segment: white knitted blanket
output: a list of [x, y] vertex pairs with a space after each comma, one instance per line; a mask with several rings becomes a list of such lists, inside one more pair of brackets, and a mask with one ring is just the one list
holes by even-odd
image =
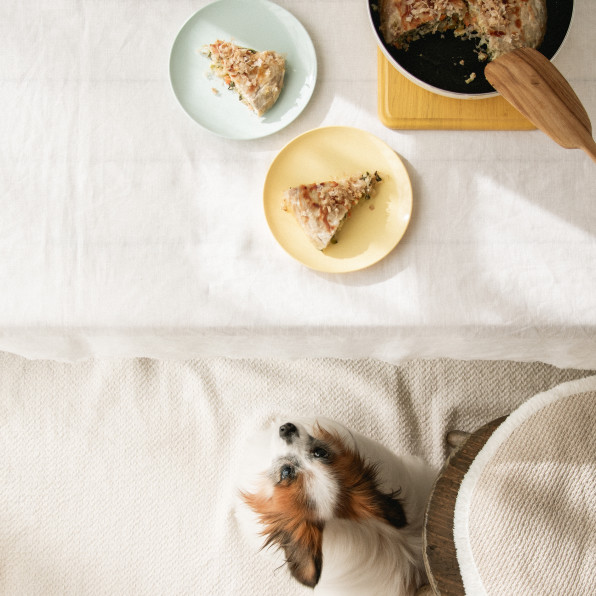
[[31, 360], [0, 353], [0, 593], [11, 596], [45, 595], [193, 595], [226, 596], [239, 595], [308, 594], [282, 569], [273, 569], [268, 558], [247, 548], [232, 517], [235, 460], [243, 438], [257, 425], [276, 413], [324, 414], [382, 442], [394, 450], [420, 455], [434, 465], [441, 464], [445, 456], [444, 433], [449, 429], [471, 430], [516, 408], [534, 394], [566, 380], [587, 376], [587, 371], [562, 370], [542, 364], [494, 362], [412, 361], [399, 367], [371, 360], [350, 361], [318, 359], [289, 361], [212, 359], [195, 361], [93, 360], [71, 364]]

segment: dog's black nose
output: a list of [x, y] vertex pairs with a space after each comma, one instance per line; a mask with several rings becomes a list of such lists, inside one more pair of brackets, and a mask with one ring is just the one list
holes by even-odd
[[280, 426], [279, 430], [279, 434], [281, 438], [285, 440], [286, 442], [290, 442], [294, 436], [300, 436], [297, 428], [292, 422], [288, 422]]

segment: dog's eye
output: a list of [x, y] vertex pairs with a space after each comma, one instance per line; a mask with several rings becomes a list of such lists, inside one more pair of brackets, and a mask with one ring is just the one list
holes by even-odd
[[286, 465], [281, 468], [280, 474], [281, 480], [283, 480], [287, 478], [290, 478], [293, 474], [293, 470], [292, 466]]
[[317, 447], [313, 452], [313, 456], [316, 458], [323, 458], [327, 457], [328, 454], [326, 450], [321, 447]]

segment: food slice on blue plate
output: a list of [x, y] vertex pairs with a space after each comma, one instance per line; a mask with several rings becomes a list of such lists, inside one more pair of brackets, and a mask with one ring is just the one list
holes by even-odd
[[272, 50], [260, 51], [239, 46], [229, 41], [218, 40], [213, 43], [205, 45], [201, 50], [203, 54], [210, 58], [213, 72], [224, 81], [228, 88], [238, 94], [240, 100], [260, 117], [275, 104], [282, 90], [285, 72], [285, 58], [277, 52]]

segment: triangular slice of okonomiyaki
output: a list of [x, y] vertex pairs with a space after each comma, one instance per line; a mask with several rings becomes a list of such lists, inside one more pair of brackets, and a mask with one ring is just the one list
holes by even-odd
[[282, 208], [293, 214], [308, 238], [317, 249], [323, 250], [332, 242], [335, 236], [360, 200], [372, 198], [376, 185], [381, 179], [377, 172], [373, 174], [366, 173], [348, 177], [342, 179], [292, 187], [284, 192], [282, 202]]
[[272, 50], [258, 51], [238, 46], [231, 42], [218, 40], [203, 47], [201, 51], [211, 59], [211, 66], [215, 74], [223, 79], [230, 89], [238, 93], [239, 99], [258, 115], [262, 115], [274, 105], [280, 95], [283, 85], [285, 70], [285, 58], [280, 54]]

